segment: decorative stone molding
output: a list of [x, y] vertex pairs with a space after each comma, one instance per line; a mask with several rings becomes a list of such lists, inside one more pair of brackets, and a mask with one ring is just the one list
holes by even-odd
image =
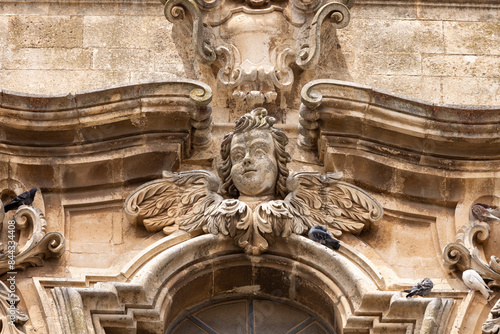
[[[125, 269], [116, 277], [87, 277], [82, 281], [63, 280], [48, 278], [35, 278], [35, 282], [48, 322], [50, 334], [88, 333], [104, 331], [132, 331], [154, 333], [164, 333], [184, 311], [206, 300], [215, 300], [229, 296], [257, 296], [263, 298], [271, 297], [300, 304], [316, 313], [331, 324], [342, 328], [355, 308], [361, 304], [365, 293], [382, 288], [373, 280], [372, 265], [359, 260], [363, 257], [358, 253], [357, 263], [344, 257], [342, 248], [339, 252], [330, 251], [321, 245], [301, 236], [292, 236], [278, 241], [256, 261], [244, 254], [227, 238], [209, 234], [203, 235], [177, 243], [173, 240], [183, 236], [183, 232], [165, 238], [135, 258], [126, 268], [137, 268], [132, 271]], [[316, 296], [316, 300], [310, 300], [311, 296]]]
[[327, 171], [339, 171], [356, 180], [357, 185], [383, 192], [395, 194], [434, 204], [453, 205], [464, 198], [466, 191], [463, 186], [465, 172], [468, 182], [481, 182], [482, 178], [495, 179], [500, 161], [500, 138], [497, 133], [500, 120], [500, 110], [496, 107], [464, 107], [435, 104], [405, 97], [353, 83], [325, 79], [310, 82], [302, 88], [298, 142], [300, 146], [309, 150], [316, 150]]
[[364, 332], [370, 329], [374, 331], [413, 334], [432, 334], [443, 333], [446, 327], [453, 308], [454, 303], [453, 299], [434, 298], [406, 298], [402, 297], [400, 292], [372, 292], [364, 295], [363, 301], [360, 306], [348, 320], [343, 332], [347, 334]]
[[[322, 175], [316, 172], [299, 171], [289, 175], [285, 165], [290, 156], [285, 152], [286, 138], [283, 132], [271, 126], [276, 120], [268, 116], [265, 109], [259, 108], [242, 117], [236, 124], [235, 132], [227, 135], [222, 145], [223, 163], [219, 171], [223, 182], [223, 194], [217, 193], [221, 184], [214, 174], [201, 170], [173, 173], [165, 171], [162, 179], [146, 183], [131, 193], [125, 202], [125, 211], [132, 221], [142, 223], [149, 231], [154, 232], [162, 229], [168, 234], [178, 229], [189, 231], [200, 229], [207, 233], [229, 235], [248, 254], [258, 255], [266, 251], [275, 237], [288, 237], [292, 234], [304, 234], [315, 225], [325, 225], [338, 238], [343, 232], [356, 233], [370, 229], [383, 215], [383, 208], [372, 196], [354, 185], [340, 181], [342, 173]], [[278, 195], [285, 198], [277, 199]]]
[[188, 19], [192, 25], [193, 48], [199, 61], [206, 65], [212, 65], [217, 72], [218, 82], [232, 91], [232, 96], [235, 101], [251, 108], [258, 105], [274, 102], [280, 91], [289, 91], [295, 79], [291, 65], [295, 64], [304, 70], [314, 67], [318, 60], [321, 43], [321, 25], [326, 20], [331, 21], [336, 29], [344, 28], [350, 22], [350, 9], [355, 1], [349, 0], [315, 0], [311, 1], [295, 0], [286, 1], [248, 0], [244, 2], [191, 0], [161, 0], [165, 5], [165, 16], [172, 24]]
[[456, 236], [456, 241], [447, 245], [443, 251], [443, 258], [444, 264], [450, 271], [457, 270], [462, 272], [469, 269], [477, 271], [490, 287], [500, 287], [500, 260], [495, 256], [491, 256], [489, 264], [484, 261], [481, 256], [478, 245], [488, 240], [490, 232], [490, 227], [486, 222], [470, 221], [460, 228]]
[[500, 333], [500, 300], [496, 302], [489, 315], [487, 320], [482, 326], [482, 334], [496, 334]]
[[184, 233], [179, 232], [161, 240], [140, 254], [115, 277], [88, 277], [80, 281], [62, 280], [47, 278], [35, 278], [35, 285], [43, 304], [45, 316], [52, 320], [49, 324], [50, 333], [88, 333], [108, 330], [157, 333], [164, 333], [187, 310], [208, 300], [251, 295], [263, 298], [276, 298], [283, 301], [299, 303], [319, 315], [337, 330], [346, 333], [392, 330], [396, 333], [433, 334], [441, 333], [448, 324], [454, 303], [450, 298], [403, 298], [400, 292], [380, 291], [386, 287], [377, 283], [381, 279], [372, 263], [364, 261], [361, 254], [347, 245], [336, 252], [301, 236], [293, 235], [289, 238], [279, 240], [271, 246], [268, 252], [254, 259], [240, 252], [230, 239], [208, 234], [186, 239]]
[[[181, 160], [210, 147], [212, 119], [210, 102], [212, 97], [210, 86], [193, 80], [184, 79], [119, 86], [104, 89], [57, 96], [37, 96], [1, 91], [0, 108], [2, 127], [0, 131], [0, 158], [10, 162], [12, 170], [16, 171], [15, 165], [22, 165], [23, 176], [9, 175], [14, 179], [34, 175], [39, 177], [27, 180], [43, 188], [64, 189], [85, 188], [131, 182], [140, 179], [160, 177], [162, 169], [177, 167]], [[14, 162], [9, 159], [11, 155], [18, 157]]]
[[[0, 245], [3, 248], [0, 253], [0, 274], [4, 274], [10, 271], [14, 271], [20, 269], [24, 270], [29, 266], [42, 266], [44, 260], [53, 257], [59, 257], [63, 254], [65, 247], [65, 239], [63, 235], [58, 232], [52, 232], [46, 233], [46, 221], [40, 209], [23, 205], [15, 212], [13, 220], [9, 224], [8, 228], [3, 230], [3, 240], [13, 241], [9, 236], [16, 230], [20, 230], [21, 235], [14, 246], [11, 241]], [[1, 210], [0, 221], [3, 221], [5, 213], [2, 205]]]
[[[301, 102], [299, 129], [299, 145], [308, 149], [318, 149], [320, 157], [324, 157], [326, 146], [333, 136], [344, 137], [356, 135], [359, 141], [366, 141], [365, 146], [371, 146], [376, 138], [387, 148], [387, 152], [402, 152], [397, 156], [401, 159], [412, 160], [421, 156], [426, 156], [427, 164], [431, 166], [443, 166], [450, 161], [455, 169], [464, 169], [457, 160], [472, 157], [488, 160], [477, 166], [481, 171], [496, 170], [497, 162], [496, 158], [500, 151], [499, 146], [485, 150], [483, 144], [487, 141], [499, 142], [496, 126], [500, 120], [500, 113], [498, 107], [463, 107], [435, 104], [394, 94], [358, 84], [335, 80], [323, 79], [312, 81], [303, 87], [301, 94]], [[376, 131], [380, 138], [372, 137]], [[441, 154], [447, 160], [438, 159]], [[394, 141], [396, 135], [400, 139]]]

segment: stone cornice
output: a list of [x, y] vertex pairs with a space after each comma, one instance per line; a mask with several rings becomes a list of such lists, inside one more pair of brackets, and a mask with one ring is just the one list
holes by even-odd
[[[188, 79], [119, 86], [97, 90], [81, 92], [74, 94], [46, 96], [0, 91], [0, 122], [2, 130], [1, 142], [6, 145], [34, 147], [57, 148], [87, 145], [91, 146], [106, 141], [149, 133], [169, 132], [179, 134], [192, 132], [195, 137], [198, 131], [206, 132], [211, 122], [210, 108], [206, 106], [211, 100], [211, 90], [207, 85]], [[169, 120], [169, 128], [163, 127], [161, 123], [146, 123], [152, 117]], [[208, 137], [205, 132], [202, 137]]]
[[319, 143], [320, 156], [323, 157], [327, 147], [334, 141], [343, 140], [343, 145], [353, 144], [355, 148], [379, 155], [431, 167], [438, 167], [450, 170], [466, 170], [470, 161], [471, 166], [480, 161], [482, 166], [474, 171], [483, 171], [496, 170], [500, 156], [500, 145], [492, 145], [500, 142], [498, 135], [500, 119], [500, 107], [469, 107], [435, 104], [402, 96], [365, 86], [334, 80], [316, 80], [303, 87], [302, 94], [301, 120], [299, 141], [302, 146], [312, 148]]
[[486, 182], [497, 174], [500, 161], [500, 139], [498, 135], [500, 128], [500, 107], [469, 107], [434, 104], [401, 96], [353, 83], [331, 80], [316, 80], [303, 87], [302, 94], [302, 104], [300, 112], [299, 145], [306, 148], [318, 150], [319, 158], [323, 160], [327, 171], [343, 171], [347, 180], [355, 180], [354, 184], [370, 190], [392, 193], [396, 196], [408, 196], [416, 200], [451, 205], [461, 200], [465, 194], [464, 182]]
[[[374, 5], [381, 6], [395, 6], [399, 5], [404, 6], [448, 6], [469, 7], [482, 6], [489, 6], [497, 8], [499, 7], [498, 1], [494, 0], [435, 0], [431, 1], [417, 0], [356, 0], [355, 6], [370, 6]], [[90, 4], [100, 5], [145, 5], [149, 6], [154, 5], [162, 6], [160, 0], [46, 0], [42, 3], [48, 4], [61, 5], [65, 5], [69, 4], [73, 5]], [[42, 2], [38, 0], [0, 0], [0, 4], [15, 4], [17, 3], [25, 5], [34, 4], [39, 4]]]
[[[93, 183], [103, 185], [162, 175], [160, 170], [172, 168], [193, 151], [206, 148], [211, 142], [211, 90], [206, 84], [192, 80], [185, 79], [118, 86], [73, 94], [50, 96], [37, 96], [4, 91], [0, 93], [0, 154], [5, 162], [33, 170], [33, 175], [46, 175], [35, 180], [41, 187], [50, 188], [79, 187], [85, 184], [84, 178], [70, 176], [85, 173]], [[151, 170], [147, 159], [157, 161], [157, 166]], [[67, 177], [74, 185], [59, 183]], [[88, 175], [92, 171], [111, 178]]]

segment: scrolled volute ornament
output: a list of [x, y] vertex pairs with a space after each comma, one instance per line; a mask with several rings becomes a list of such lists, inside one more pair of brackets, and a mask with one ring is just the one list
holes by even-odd
[[[44, 216], [40, 209], [29, 206], [23, 205], [14, 213], [13, 220], [9, 221], [7, 227], [7, 231], [3, 230], [3, 240], [8, 240], [0, 253], [0, 274], [19, 269], [23, 270], [30, 266], [42, 266], [45, 259], [61, 256], [65, 248], [65, 239], [63, 235], [58, 232], [52, 232], [46, 233], [46, 221]], [[18, 232], [16, 231], [20, 231], [19, 237], [15, 236]]]
[[142, 185], [129, 195], [125, 202], [125, 212], [135, 222], [142, 224], [151, 232], [162, 230], [167, 234], [177, 230], [191, 231], [202, 229], [205, 233], [220, 234], [231, 237], [248, 254], [257, 255], [265, 252], [276, 237], [287, 237], [292, 234], [306, 234], [310, 228], [316, 225], [324, 225], [338, 237], [345, 233], [359, 233], [372, 227], [383, 215], [383, 208], [372, 196], [355, 186], [340, 180], [342, 173], [323, 174], [303, 171], [289, 174], [286, 164], [291, 159], [285, 148], [288, 139], [282, 131], [273, 127], [275, 119], [268, 116], [265, 109], [257, 108], [237, 121], [234, 132], [227, 134], [221, 146], [222, 163], [219, 172], [222, 182], [211, 172], [199, 170], [176, 173], [164, 172], [163, 178]]
[[185, 20], [189, 15], [189, 19], [192, 21], [193, 41], [193, 47], [197, 55], [203, 64], [209, 65], [213, 63], [216, 58], [216, 54], [215, 50], [212, 46], [210, 27], [203, 23], [203, 16], [196, 2], [192, 0], [162, 0], [164, 4], [164, 10], [165, 16], [170, 22], [175, 23]]
[[308, 69], [317, 64], [319, 56], [320, 47], [321, 27], [324, 21], [328, 19], [335, 27], [337, 29], [341, 29], [347, 26], [350, 20], [350, 11], [344, 4], [337, 2], [331, 2], [322, 6], [316, 13], [310, 24], [303, 27], [304, 31], [308, 31], [306, 42], [300, 46], [300, 49], [296, 59], [297, 65], [304, 69]]
[[469, 269], [476, 270], [487, 283], [490, 288], [500, 287], [500, 266], [496, 257], [492, 256], [489, 264], [482, 258], [478, 246], [489, 239], [490, 233], [490, 227], [487, 223], [478, 221], [469, 221], [460, 228], [456, 236], [456, 241], [447, 245], [443, 251], [443, 262], [446, 268], [451, 271], [458, 270], [462, 272]]
[[295, 75], [301, 75], [301, 71], [297, 71], [294, 65], [298, 65], [303, 70], [311, 70], [317, 64], [321, 47], [321, 27], [323, 22], [330, 21], [332, 29], [342, 29], [349, 23], [350, 17], [349, 9], [355, 3], [351, 0], [294, 0], [286, 1], [264, 0], [226, 1], [216, 0], [162, 0], [164, 4], [164, 14], [171, 23], [187, 22], [192, 25], [192, 44], [197, 60], [211, 67], [211, 71], [201, 71], [200, 75], [215, 75], [227, 98], [245, 109], [279, 101], [285, 107], [285, 99], [294, 88]]

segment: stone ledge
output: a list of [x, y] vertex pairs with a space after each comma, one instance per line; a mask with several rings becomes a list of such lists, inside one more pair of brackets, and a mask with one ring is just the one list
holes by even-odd
[[211, 89], [203, 83], [187, 79], [119, 86], [73, 94], [43, 96], [0, 91], [0, 156], [11, 172], [9, 177], [33, 181], [41, 187], [55, 189], [99, 187], [158, 177], [165, 168], [177, 168], [181, 160], [189, 157], [194, 150], [199, 150], [211, 144], [211, 109], [209, 105], [211, 98]]

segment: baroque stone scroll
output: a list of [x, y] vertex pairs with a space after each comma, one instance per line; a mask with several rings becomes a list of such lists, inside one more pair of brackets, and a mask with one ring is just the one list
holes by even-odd
[[232, 91], [232, 98], [238, 103], [244, 103], [248, 107], [274, 102], [277, 98], [279, 91], [289, 91], [294, 81], [293, 64], [305, 70], [314, 67], [319, 59], [321, 28], [323, 21], [330, 21], [335, 29], [340, 29], [348, 25], [350, 18], [350, 9], [355, 2], [351, 0], [315, 0], [311, 1], [299, 0], [281, 1], [259, 0], [249, 0], [241, 2], [216, 0], [212, 1], [198, 0], [163, 0], [166, 19], [173, 23], [188, 21], [192, 26], [192, 45], [198, 60], [203, 64], [213, 66], [218, 82]]
[[490, 226], [486, 222], [470, 221], [461, 227], [456, 236], [456, 241], [447, 245], [443, 251], [443, 256], [444, 264], [449, 270], [453, 270], [457, 269], [463, 271], [470, 269], [477, 271], [490, 287], [500, 287], [500, 260], [495, 256], [491, 256], [489, 263], [482, 259], [478, 246], [489, 238], [490, 230]]

